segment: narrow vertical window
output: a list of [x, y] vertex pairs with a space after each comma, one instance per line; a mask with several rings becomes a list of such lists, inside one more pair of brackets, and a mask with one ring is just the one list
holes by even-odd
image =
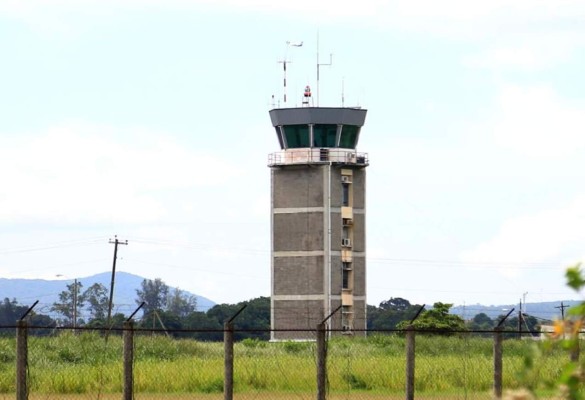
[[349, 262], [342, 262], [342, 289], [347, 290], [348, 290], [352, 288], [351, 267], [351, 263]]
[[342, 272], [342, 289], [349, 289], [349, 271], [345, 269], [343, 269]]
[[342, 206], [349, 206], [349, 183], [342, 183]]

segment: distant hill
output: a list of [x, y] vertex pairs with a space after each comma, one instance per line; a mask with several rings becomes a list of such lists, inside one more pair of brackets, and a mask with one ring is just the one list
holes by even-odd
[[[21, 305], [32, 305], [37, 299], [40, 303], [34, 308], [37, 313], [50, 314], [50, 308], [58, 299], [59, 294], [66, 289], [66, 285], [73, 283], [73, 280], [52, 280], [30, 279], [10, 279], [0, 278], [0, 301], [5, 298], [14, 299]], [[144, 277], [124, 272], [117, 272], [114, 290], [114, 313], [119, 312], [129, 316], [137, 307], [136, 301], [136, 290], [140, 288]], [[109, 291], [111, 280], [111, 272], [105, 272], [99, 274], [77, 279], [82, 285], [82, 291], [95, 283], [103, 284]], [[194, 295], [197, 299], [197, 311], [205, 311], [217, 304], [208, 298], [184, 291], [189, 295]]]
[[[475, 305], [457, 306], [452, 307], [450, 312], [460, 316], [465, 319], [471, 319], [476, 315], [480, 313], [484, 313], [494, 320], [499, 316], [508, 314], [513, 308], [514, 310], [510, 317], [518, 316], [519, 304], [497, 305], [484, 306], [476, 303]], [[573, 306], [581, 302], [574, 300], [561, 300], [552, 302], [526, 303], [523, 307], [523, 312], [539, 319], [551, 321], [557, 319], [561, 319], [561, 303], [565, 306]], [[565, 307], [565, 312], [568, 310]]]
[[[39, 303], [34, 310], [39, 313], [50, 315], [50, 309], [54, 302], [58, 302], [58, 296], [73, 280], [10, 279], [0, 278], [0, 302], [5, 298], [14, 299], [21, 305], [32, 305], [37, 299]], [[114, 291], [114, 311], [129, 315], [137, 308], [136, 299], [136, 290], [140, 288], [144, 277], [124, 272], [117, 272]], [[450, 312], [468, 320], [480, 313], [484, 313], [493, 319], [506, 314], [514, 308], [513, 316], [517, 316], [519, 305], [515, 304], [485, 306], [480, 304], [452, 306]], [[561, 303], [565, 306], [572, 306], [581, 302], [574, 300], [560, 300], [552, 302], [528, 303], [524, 307], [524, 312], [539, 319], [546, 320], [561, 319]], [[100, 283], [110, 290], [111, 272], [105, 272], [87, 277], [77, 279], [83, 286], [82, 291], [95, 283]], [[184, 291], [184, 292], [197, 298], [197, 311], [206, 311], [217, 304], [214, 301], [199, 295]]]

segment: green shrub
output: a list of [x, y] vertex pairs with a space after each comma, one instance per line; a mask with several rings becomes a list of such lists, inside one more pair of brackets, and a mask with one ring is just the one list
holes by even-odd
[[296, 354], [300, 353], [305, 350], [309, 348], [309, 343], [305, 342], [287, 341], [283, 343], [284, 350], [288, 353], [295, 354]]
[[223, 392], [224, 386], [223, 378], [219, 377], [212, 380], [204, 382], [202, 384], [200, 387], [201, 392], [206, 393], [219, 393]]
[[241, 341], [241, 342], [243, 346], [250, 348], [262, 348], [266, 347], [267, 343], [268, 342], [255, 338], [247, 338]]
[[348, 384], [351, 389], [364, 390], [370, 390], [371, 388], [370, 386], [365, 380], [353, 373], [347, 373], [343, 375], [343, 377], [344, 381], [348, 383]]

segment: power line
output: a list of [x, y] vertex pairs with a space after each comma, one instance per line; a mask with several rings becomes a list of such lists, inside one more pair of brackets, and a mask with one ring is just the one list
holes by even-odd
[[505, 261], [497, 262], [487, 262], [478, 261], [472, 262], [448, 260], [424, 259], [394, 258], [368, 258], [367, 260], [374, 263], [378, 262], [403, 263], [430, 264], [435, 265], [440, 264], [440, 265], [463, 266], [491, 266], [512, 267], [518, 268], [524, 266], [534, 268], [539, 266], [544, 267], [558, 267], [560, 263], [546, 262], [539, 263], [535, 262], [509, 262]]
[[[507, 261], [472, 261], [444, 260], [428, 258], [403, 258], [381, 257], [367, 257], [368, 264], [386, 264], [401, 263], [427, 265], [449, 267], [453, 268], [460, 267], [511, 267], [521, 269], [552, 269], [559, 268], [564, 262], [529, 262]], [[131, 238], [133, 242], [138, 243], [163, 246], [176, 247], [199, 250], [229, 250], [236, 251], [240, 254], [257, 255], [270, 255], [269, 249], [254, 249], [247, 246], [243, 247], [232, 246], [228, 247], [220, 246], [216, 246], [212, 243], [178, 241], [144, 238]], [[95, 244], [101, 243], [104, 237], [100, 237], [78, 240], [59, 242], [53, 244], [9, 249], [0, 249], [0, 254], [4, 254], [33, 252], [75, 246]]]
[[42, 251], [75, 246], [80, 246], [99, 243], [104, 240], [103, 236], [98, 238], [95, 238], [78, 240], [59, 242], [51, 244], [45, 245], [26, 247], [15, 248], [9, 249], [0, 249], [0, 254], [7, 254], [22, 253]]
[[147, 265], [152, 265], [178, 269], [185, 269], [191, 271], [206, 272], [214, 274], [220, 274], [232, 276], [259, 279], [265, 278], [267, 276], [252, 275], [238, 274], [234, 274], [230, 272], [226, 272], [214, 270], [203, 269], [199, 268], [195, 268], [188, 266], [182, 266], [174, 264], [156, 262], [152, 262], [140, 260], [137, 260], [129, 258], [125, 258], [125, 260]]

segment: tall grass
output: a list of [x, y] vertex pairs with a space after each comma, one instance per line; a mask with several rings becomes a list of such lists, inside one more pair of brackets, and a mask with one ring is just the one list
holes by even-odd
[[[111, 335], [107, 343], [98, 333], [87, 332], [77, 335], [63, 333], [56, 337], [30, 337], [29, 342], [29, 380], [31, 394], [48, 394], [118, 393], [122, 391], [122, 338]], [[134, 370], [135, 392], [147, 394], [197, 393], [212, 395], [223, 391], [223, 343], [198, 342], [186, 339], [174, 339], [163, 336], [137, 335], [135, 339], [135, 361]], [[402, 393], [405, 386], [405, 339], [398, 336], [373, 335], [367, 338], [334, 338], [328, 342], [328, 383], [331, 394], [367, 392], [373, 395]], [[487, 393], [492, 389], [493, 379], [492, 339], [476, 337], [444, 337], [416, 335], [416, 393]], [[246, 340], [235, 344], [235, 391], [241, 393], [310, 393], [316, 391], [315, 344], [310, 342], [291, 342], [269, 343], [256, 340]], [[504, 346], [504, 387], [515, 388], [529, 379], [535, 387], [546, 389], [548, 384], [558, 377], [566, 356], [558, 349], [548, 353], [541, 353], [538, 368], [533, 368], [528, 376], [525, 372], [524, 361], [526, 356], [534, 353], [537, 343], [530, 341], [508, 340]], [[15, 393], [15, 342], [13, 338], [0, 338], [0, 393]]]

